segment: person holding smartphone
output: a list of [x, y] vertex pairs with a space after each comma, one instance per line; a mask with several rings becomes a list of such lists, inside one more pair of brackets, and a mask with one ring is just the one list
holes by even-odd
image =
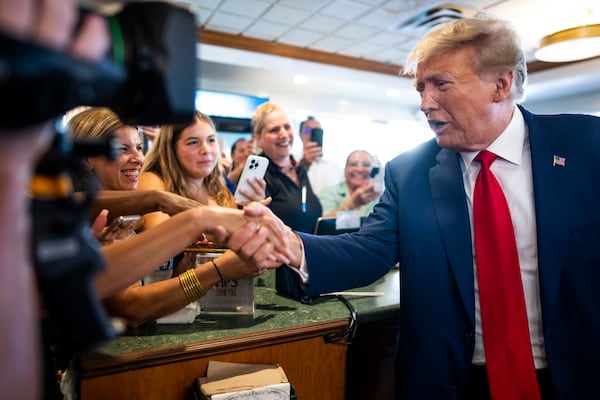
[[231, 159], [231, 171], [226, 175], [233, 183], [237, 184], [244, 168], [244, 165], [248, 157], [253, 154], [253, 149], [254, 147], [252, 139], [242, 138], [238, 139], [232, 144], [230, 153]]
[[304, 232], [313, 232], [317, 220], [322, 214], [321, 203], [315, 194], [308, 176], [307, 166], [297, 163], [292, 154], [294, 134], [288, 115], [281, 106], [272, 102], [262, 103], [256, 110], [252, 118], [254, 140], [257, 145], [264, 152], [259, 155], [268, 158], [269, 162], [265, 176], [267, 194], [273, 199], [268, 207], [292, 229]]
[[[115, 138], [117, 153], [115, 160], [108, 160], [103, 156], [87, 157], [81, 161], [80, 171], [74, 185], [80, 190], [86, 190], [97, 179], [102, 190], [117, 191], [135, 191], [138, 187], [138, 180], [145, 161], [142, 138], [137, 128], [123, 124], [115, 113], [107, 108], [96, 107], [84, 110], [71, 117], [68, 123], [73, 139], [104, 139], [110, 135]], [[141, 280], [107, 297], [103, 302], [110, 315], [124, 318], [128, 325], [132, 326], [170, 314], [186, 306], [190, 302], [181, 286], [176, 271], [173, 278], [173, 262], [169, 259], [165, 261], [164, 257], [155, 255], [155, 250], [148, 253], [147, 258], [154, 259], [158, 269], [148, 274]], [[241, 261], [233, 252], [227, 252], [216, 261], [216, 267], [210, 262], [195, 267], [194, 272], [203, 288], [208, 289], [224, 278], [237, 279], [256, 276], [256, 268], [248, 269], [246, 263]], [[162, 233], [160, 239], [156, 235], [158, 226], [150, 227], [144, 222], [145, 228], [144, 237], [149, 246], [161, 240], [161, 251], [167, 249], [173, 257], [202, 235], [200, 230], [196, 230], [195, 237], [183, 234], [186, 230], [184, 225], [180, 223], [181, 231], [171, 224], [171, 230], [182, 235], [183, 240], [163, 242], [166, 234]], [[182, 269], [189, 267], [184, 259]], [[193, 202], [197, 207], [202, 205], [198, 202]], [[207, 225], [211, 221], [207, 220], [203, 225]], [[127, 238], [125, 242], [133, 239]]]
[[[161, 128], [161, 132], [149, 153], [139, 181], [138, 190], [165, 190], [194, 200], [204, 205], [217, 205], [227, 207], [237, 207], [233, 194], [228, 188], [220, 167], [221, 155], [214, 123], [209, 116], [197, 111], [192, 122], [187, 124], [165, 125]], [[266, 183], [261, 178], [250, 181], [250, 190], [244, 193], [250, 201], [265, 201], [265, 189]], [[168, 214], [156, 212], [146, 215], [145, 227], [151, 227], [168, 219]]]
[[335, 185], [325, 189], [319, 195], [323, 208], [323, 217], [334, 217], [338, 211], [359, 210], [361, 216], [367, 216], [372, 210], [374, 206], [378, 201], [381, 194], [376, 182], [371, 179], [380, 172], [374, 170], [375, 166], [371, 154], [364, 150], [355, 150], [348, 155], [344, 171], [345, 180]]
[[300, 164], [306, 166], [308, 170], [308, 176], [313, 190], [319, 197], [322, 190], [338, 183], [344, 181], [344, 173], [337, 163], [324, 157], [323, 148], [323, 138], [324, 132], [319, 121], [312, 116], [308, 116], [306, 120], [300, 123], [299, 133], [303, 146], [303, 153], [300, 159]]

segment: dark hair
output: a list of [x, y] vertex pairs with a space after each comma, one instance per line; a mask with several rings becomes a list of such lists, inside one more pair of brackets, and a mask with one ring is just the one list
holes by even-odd
[[243, 141], [247, 141], [250, 139], [243, 138], [239, 138], [232, 144], [230, 154], [232, 157], [234, 153], [238, 144]]
[[[104, 140], [118, 129], [126, 126], [113, 111], [108, 108], [100, 107], [91, 107], [83, 110], [72, 116], [68, 123], [70, 131], [71, 137], [76, 140]], [[90, 166], [86, 158], [81, 157], [73, 160], [72, 173], [73, 183], [75, 191], [96, 190], [100, 189], [100, 181]]]

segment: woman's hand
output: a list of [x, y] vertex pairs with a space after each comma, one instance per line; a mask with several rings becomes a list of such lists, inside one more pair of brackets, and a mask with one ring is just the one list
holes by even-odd
[[93, 236], [97, 239], [100, 237], [107, 224], [109, 211], [107, 209], [103, 209], [94, 220], [91, 227], [91, 231]]
[[265, 270], [261, 268], [258, 268], [254, 265], [245, 261], [233, 251], [228, 250], [221, 256], [214, 260], [218, 267], [224, 279], [242, 279], [255, 277], [261, 274]]
[[[245, 206], [243, 212], [239, 210], [214, 206], [208, 206], [197, 209], [197, 212], [201, 213], [200, 218], [209, 219], [215, 221], [212, 233], [215, 241], [221, 243], [226, 242], [231, 249], [229, 239], [233, 233], [239, 230], [244, 230], [251, 236], [255, 235], [260, 239], [253, 243], [260, 248], [261, 260], [266, 259], [273, 264], [288, 262], [288, 248], [291, 229], [287, 226], [265, 206], [257, 202], [252, 202]], [[247, 251], [255, 252], [259, 249], [253, 248]]]
[[[270, 209], [257, 203], [251, 203], [244, 208], [244, 215], [251, 221], [229, 237], [228, 246], [237, 253], [245, 260], [260, 268], [268, 268], [277, 267], [283, 264], [288, 264], [294, 255], [293, 251], [290, 248], [290, 243], [295, 237], [291, 229], [282, 222], [278, 217], [274, 215]], [[260, 218], [258, 224], [256, 218]]]
[[[248, 186], [253, 190], [247, 190], [243, 187], [239, 187], [239, 191], [244, 195], [251, 201], [261, 202], [265, 200], [266, 192], [266, 181], [262, 178], [257, 177], [253, 177], [247, 180]], [[241, 205], [245, 205], [250, 202], [238, 202], [237, 204]], [[264, 205], [270, 203], [270, 201]]]
[[379, 197], [381, 193], [375, 190], [375, 185], [372, 181], [357, 188], [354, 192], [349, 200], [349, 205], [346, 209], [358, 209], [364, 205]]

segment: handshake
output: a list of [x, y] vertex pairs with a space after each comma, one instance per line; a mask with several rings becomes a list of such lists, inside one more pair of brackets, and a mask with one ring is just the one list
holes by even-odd
[[[221, 221], [214, 231], [215, 241], [226, 242], [229, 248], [236, 252], [238, 256], [250, 264], [255, 266], [260, 273], [267, 268], [276, 268], [283, 264], [290, 264], [299, 265], [298, 252], [293, 249], [300, 250], [299, 241], [288, 226], [283, 223], [269, 208], [257, 202], [253, 202], [246, 205], [242, 211], [218, 207], [204, 207], [206, 212], [216, 211]], [[233, 214], [231, 220], [229, 213]], [[293, 246], [294, 242], [298, 245]]]
[[166, 191], [148, 190], [134, 191], [99, 191], [90, 211], [90, 215], [98, 215], [92, 226], [92, 234], [98, 238], [107, 223], [107, 214], [99, 211], [108, 209], [113, 218], [120, 215], [141, 214], [157, 211], [170, 215], [168, 219], [158, 225], [145, 230], [125, 240], [118, 241], [101, 247], [107, 267], [96, 276], [94, 285], [98, 296], [104, 298], [113, 295], [152, 271], [159, 265], [181, 252], [192, 243], [205, 240], [208, 234], [213, 242], [227, 245], [245, 264], [242, 270], [238, 270], [239, 277], [258, 275], [268, 268], [275, 268], [284, 264], [299, 266], [302, 255], [302, 248], [299, 240], [286, 225], [263, 204], [256, 202], [249, 203], [242, 210], [217, 206], [205, 206], [195, 201]]

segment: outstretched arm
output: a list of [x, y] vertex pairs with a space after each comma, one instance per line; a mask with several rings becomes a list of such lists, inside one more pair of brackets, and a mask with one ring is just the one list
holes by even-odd
[[246, 215], [240, 210], [215, 206], [198, 207], [177, 214], [166, 221], [131, 238], [101, 247], [107, 263], [105, 269], [95, 277], [94, 285], [98, 296], [102, 298], [112, 295], [127, 287], [185, 249], [190, 244], [196, 241], [203, 232], [213, 233], [224, 240], [236, 231], [245, 230], [252, 232], [264, 242], [262, 246], [267, 246], [271, 251], [267, 257], [280, 264], [287, 262], [289, 229], [269, 212], [265, 211], [266, 207], [253, 202], [251, 208], [257, 210], [254, 215]]
[[[103, 302], [110, 315], [124, 318], [129, 326], [136, 326], [144, 322], [156, 319], [172, 313], [181, 309], [190, 303], [181, 285], [179, 277], [175, 277], [142, 286], [135, 284], [107, 299]], [[256, 269], [244, 262], [233, 251], [228, 251], [213, 261], [216, 267], [210, 262], [195, 266], [193, 271], [203, 289], [207, 291], [218, 283], [222, 279], [240, 279], [258, 276]]]
[[[90, 215], [95, 218], [103, 208], [111, 211], [108, 218], [110, 220], [121, 215], [137, 214], [141, 215], [152, 212], [159, 211], [169, 215], [173, 215], [191, 208], [202, 206], [196, 201], [167, 191], [157, 190], [137, 190], [133, 191], [98, 191], [90, 209]], [[78, 193], [80, 197], [84, 193]]]

